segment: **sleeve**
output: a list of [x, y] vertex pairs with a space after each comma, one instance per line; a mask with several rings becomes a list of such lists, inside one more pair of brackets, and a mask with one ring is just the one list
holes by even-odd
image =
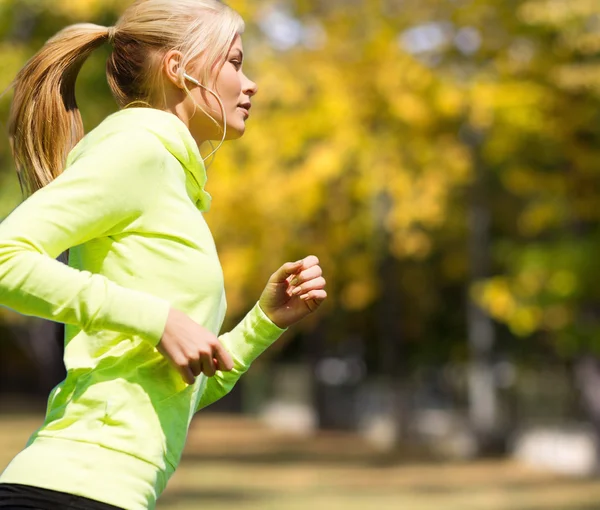
[[159, 179], [164, 178], [165, 165], [164, 148], [150, 132], [140, 131], [114, 133], [97, 142], [68, 165], [64, 172], [48, 185], [35, 193], [14, 210], [0, 225], [0, 304], [21, 313], [77, 326], [86, 331], [103, 329], [137, 335], [155, 345], [160, 341], [168, 315], [169, 303], [159, 297], [120, 286], [101, 275], [69, 267], [54, 259], [60, 254], [72, 247], [119, 230], [139, 218], [152, 201], [153, 190], [160, 189]]
[[280, 337], [287, 330], [280, 328], [271, 321], [257, 303], [239, 324], [233, 330], [220, 336], [219, 340], [232, 357], [234, 362], [234, 368], [229, 372], [218, 371], [213, 377], [208, 379], [207, 385], [197, 407], [197, 411], [213, 403], [229, 393], [239, 379], [249, 368], [252, 362]]

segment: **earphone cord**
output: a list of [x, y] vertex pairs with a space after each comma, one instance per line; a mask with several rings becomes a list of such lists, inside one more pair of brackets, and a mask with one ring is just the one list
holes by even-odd
[[[217, 152], [224, 142], [226, 137], [227, 132], [227, 128], [226, 115], [225, 109], [221, 99], [215, 92], [201, 84], [198, 80], [192, 77], [184, 72], [183, 77], [212, 94], [217, 100], [220, 106], [223, 118], [223, 136], [220, 142], [216, 148], [207, 156], [202, 160], [206, 163], [207, 160]], [[196, 108], [198, 108], [204, 111], [195, 101], [193, 101]]]

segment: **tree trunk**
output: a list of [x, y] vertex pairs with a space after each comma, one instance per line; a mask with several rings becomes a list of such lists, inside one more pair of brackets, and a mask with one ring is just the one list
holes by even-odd
[[[478, 452], [481, 456], [491, 453], [499, 447], [499, 417], [497, 395], [493, 367], [493, 353], [495, 338], [494, 325], [489, 315], [468, 296], [467, 318], [468, 326], [468, 339], [470, 351], [470, 360], [468, 374], [469, 419], [476, 439]], [[468, 216], [469, 232], [468, 236], [470, 276], [469, 289], [475, 283], [490, 276], [490, 212], [487, 199], [487, 187], [485, 170], [479, 154], [479, 148], [482, 137], [467, 126], [463, 133], [466, 144], [470, 147], [473, 159], [474, 177], [468, 200]]]
[[377, 312], [378, 335], [380, 348], [379, 355], [379, 364], [380, 372], [386, 385], [388, 385], [393, 395], [393, 409], [391, 409], [391, 416], [396, 426], [396, 447], [403, 440], [408, 439], [407, 435], [410, 419], [409, 395], [407, 390], [408, 368], [405, 361], [404, 348], [402, 342], [400, 318], [401, 297], [398, 288], [398, 262], [388, 253], [383, 259], [380, 267], [381, 297]]

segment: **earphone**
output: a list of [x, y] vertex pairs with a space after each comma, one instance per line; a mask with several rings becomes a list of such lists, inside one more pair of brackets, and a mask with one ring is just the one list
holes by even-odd
[[192, 77], [188, 74], [184, 72], [183, 75], [183, 77], [190, 81], [198, 86], [204, 87], [203, 86], [197, 79], [196, 79]]
[[[215, 92], [201, 84], [197, 79], [183, 72], [183, 77], [194, 84], [204, 89], [213, 95], [217, 100], [221, 108], [223, 119], [223, 135], [222, 139], [218, 145], [204, 160], [205, 161], [213, 155], [221, 146], [224, 142], [226, 137], [227, 131], [227, 127], [226, 114], [224, 106], [221, 99]], [[205, 111], [198, 104], [194, 102], [195, 106], [203, 111]]]

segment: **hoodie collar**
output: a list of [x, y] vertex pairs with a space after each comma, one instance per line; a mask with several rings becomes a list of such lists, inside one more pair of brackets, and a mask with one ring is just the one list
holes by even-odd
[[142, 107], [132, 107], [123, 109], [111, 115], [110, 118], [117, 118], [125, 124], [135, 124], [144, 128], [151, 132], [162, 142], [165, 147], [182, 165], [187, 175], [186, 183], [187, 191], [199, 210], [204, 211], [209, 211], [212, 198], [204, 188], [207, 181], [206, 169], [198, 147], [188, 128], [176, 115], [159, 109]]

